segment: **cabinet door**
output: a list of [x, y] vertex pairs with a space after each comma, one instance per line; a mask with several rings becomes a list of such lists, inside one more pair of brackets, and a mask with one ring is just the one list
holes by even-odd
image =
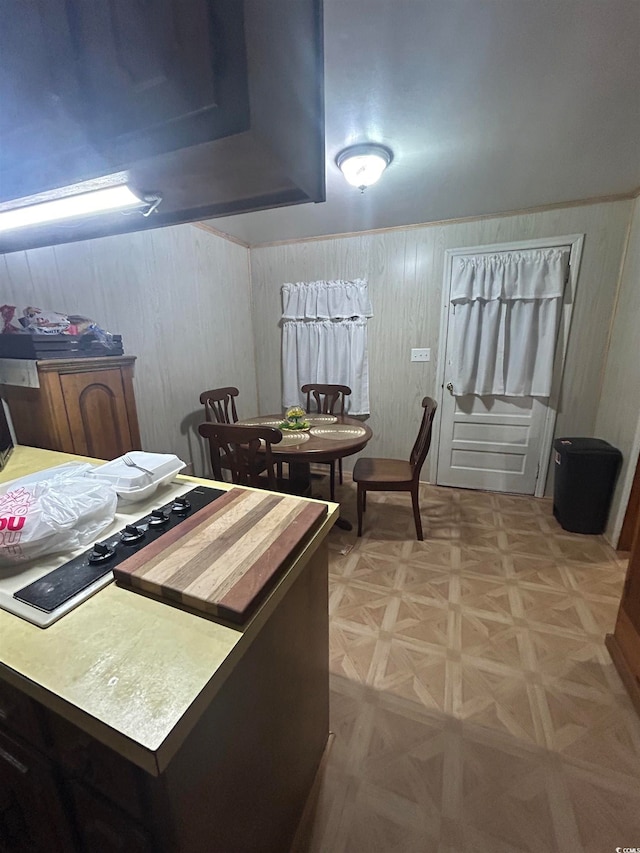
[[111, 460], [134, 448], [127, 411], [123, 378], [120, 369], [107, 369], [98, 371], [61, 374], [60, 379], [73, 445], [74, 452], [100, 459]]
[[[144, 157], [168, 152], [244, 131], [249, 125], [242, 3], [237, 0], [53, 0], [0, 0], [0, 53], [2, 61], [0, 128], [0, 201], [36, 193], [115, 172]], [[140, 189], [155, 190], [155, 184]]]
[[84, 790], [92, 789], [111, 801], [138, 821], [143, 821], [148, 818], [150, 811], [147, 780], [147, 774], [118, 754], [59, 716], [52, 714], [48, 714], [48, 727], [56, 760], [64, 767], [65, 777], [78, 782]]
[[625, 584], [624, 591], [621, 604], [640, 637], [640, 539], [636, 539], [635, 547], [631, 554]]
[[81, 97], [73, 54], [73, 41], [63, 3], [58, 0], [1, 0], [0, 55], [2, 59], [2, 74], [0, 78], [0, 151], [0, 200], [10, 199], [68, 183], [70, 156], [75, 158], [74, 175], [96, 176], [106, 171], [104, 157], [88, 145], [86, 132], [82, 124]]
[[164, 123], [216, 105], [209, 7], [207, 0], [155, 0], [154, 4], [141, 0], [105, 0], [101, 3], [72, 2], [74, 29], [79, 47], [79, 65], [83, 89], [86, 93], [86, 110], [93, 136], [97, 139], [109, 139]]
[[160, 853], [158, 846], [152, 844], [147, 832], [114, 807], [94, 795], [79, 784], [72, 783], [71, 788], [76, 820], [76, 827], [82, 843], [82, 849], [90, 853]]
[[17, 744], [0, 733], [0, 853], [37, 853], [45, 850], [49, 853], [67, 853], [75, 849], [71, 836], [69, 825], [61, 803], [55, 777], [49, 764], [33, 751]]
[[45, 749], [45, 742], [38, 710], [36, 703], [19, 690], [0, 679], [0, 726], [16, 734], [29, 743], [41, 749]]

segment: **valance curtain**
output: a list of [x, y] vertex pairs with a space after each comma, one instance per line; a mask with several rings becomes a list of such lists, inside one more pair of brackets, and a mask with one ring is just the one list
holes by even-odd
[[287, 283], [282, 286], [283, 307], [282, 324], [283, 408], [306, 402], [300, 392], [302, 385], [313, 382], [348, 385], [353, 391], [346, 401], [346, 411], [353, 414], [369, 414], [369, 396], [367, 334], [367, 319], [373, 315], [366, 280], [359, 279], [349, 281], [342, 280]]
[[453, 328], [454, 339], [453, 392], [456, 396], [471, 394], [484, 395], [549, 397], [551, 389], [556, 335], [570, 251], [566, 248], [454, 257], [452, 270], [451, 301], [454, 307]]

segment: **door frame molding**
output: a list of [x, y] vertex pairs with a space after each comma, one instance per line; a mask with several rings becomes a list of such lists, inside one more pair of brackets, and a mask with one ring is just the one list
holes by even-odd
[[[557, 409], [565, 366], [571, 323], [577, 288], [585, 234], [574, 234], [561, 236], [449, 249], [445, 250], [443, 277], [439, 353], [436, 380], [438, 391], [438, 401], [441, 412], [445, 389], [446, 354], [448, 341], [450, 294], [453, 259], [460, 256], [490, 254], [507, 251], [520, 251], [532, 249], [557, 248], [564, 246], [570, 246], [569, 277], [564, 290], [562, 309], [554, 355], [554, 365], [552, 383], [542, 435], [538, 472], [534, 496], [543, 498], [548, 476], [553, 436], [557, 417]], [[437, 433], [434, 437], [434, 456], [436, 460], [436, 484], [442, 423], [439, 418]]]

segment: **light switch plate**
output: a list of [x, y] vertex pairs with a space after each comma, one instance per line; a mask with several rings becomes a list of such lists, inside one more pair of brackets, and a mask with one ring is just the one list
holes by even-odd
[[430, 361], [430, 348], [411, 348], [411, 362], [426, 362]]

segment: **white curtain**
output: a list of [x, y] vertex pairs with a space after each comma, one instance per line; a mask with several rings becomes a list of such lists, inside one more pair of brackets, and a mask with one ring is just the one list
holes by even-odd
[[486, 255], [454, 257], [452, 274], [451, 301], [454, 306], [453, 329], [454, 339], [453, 392], [457, 397], [469, 394], [511, 396], [550, 396], [556, 335], [569, 256], [567, 247]]
[[318, 281], [283, 285], [282, 346], [283, 372], [283, 408], [305, 403], [300, 391], [302, 385], [312, 382], [348, 385], [353, 391], [346, 401], [346, 411], [353, 414], [369, 414], [369, 391], [367, 337], [367, 319], [373, 315], [366, 280], [358, 279], [350, 281]]

